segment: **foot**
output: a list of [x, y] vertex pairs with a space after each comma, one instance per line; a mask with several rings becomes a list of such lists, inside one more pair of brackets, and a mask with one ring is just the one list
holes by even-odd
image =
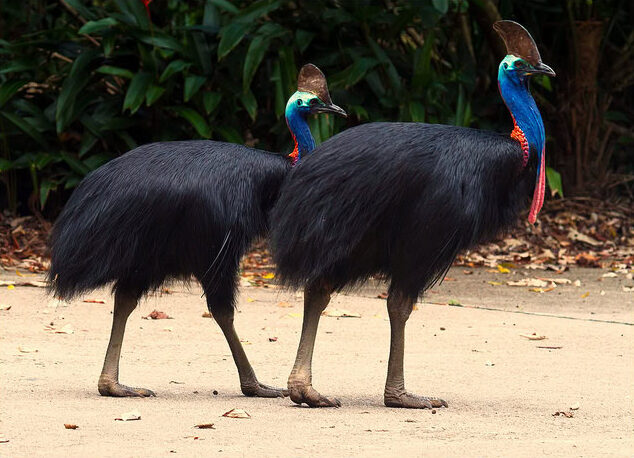
[[300, 386], [293, 386], [289, 387], [290, 395], [291, 400], [297, 404], [305, 403], [310, 407], [341, 407], [341, 403], [338, 399], [334, 398], [331, 399], [323, 396], [310, 385], [302, 385]]
[[248, 397], [255, 397], [272, 398], [285, 397], [289, 394], [288, 390], [283, 389], [269, 386], [256, 381], [256, 384], [250, 385], [241, 385], [241, 389], [244, 395]]
[[403, 391], [399, 393], [385, 393], [384, 398], [384, 402], [387, 407], [389, 407], [423, 409], [428, 409], [444, 407], [448, 407], [447, 402], [439, 398], [414, 395], [406, 391]]
[[100, 381], [98, 385], [98, 391], [102, 396], [123, 397], [156, 397], [155, 393], [153, 391], [143, 388], [129, 387], [116, 382], [104, 382]]

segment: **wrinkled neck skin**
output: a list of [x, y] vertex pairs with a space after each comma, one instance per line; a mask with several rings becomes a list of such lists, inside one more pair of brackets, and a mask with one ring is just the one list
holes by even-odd
[[524, 153], [524, 167], [527, 163], [532, 145], [537, 155], [537, 173], [535, 189], [528, 219], [531, 224], [535, 223], [537, 215], [543, 206], [545, 194], [545, 132], [541, 115], [529, 90], [527, 75], [521, 76], [516, 71], [509, 71], [504, 68], [505, 60], [514, 56], [507, 56], [499, 66], [498, 81], [501, 95], [513, 118], [515, 127], [511, 137], [519, 141]]
[[315, 147], [315, 142], [310, 131], [305, 115], [298, 106], [295, 97], [291, 97], [287, 105], [285, 114], [287, 125], [293, 137], [295, 143], [295, 147], [293, 151], [290, 155], [293, 165], [302, 158], [302, 156], [311, 152]]

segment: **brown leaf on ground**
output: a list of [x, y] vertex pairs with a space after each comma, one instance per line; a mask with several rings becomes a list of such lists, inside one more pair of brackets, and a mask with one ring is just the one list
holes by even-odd
[[573, 418], [574, 415], [573, 412], [558, 411], [554, 413], [553, 412], [552, 416], [562, 416], [568, 418]]
[[198, 424], [194, 426], [194, 428], [203, 429], [215, 429], [214, 423], [204, 423], [202, 424]]
[[81, 302], [88, 303], [105, 304], [105, 302], [104, 300], [96, 299], [85, 299]]
[[11, 309], [12, 307], [11, 305], [5, 304], [0, 304], [0, 311], [7, 311]]
[[69, 429], [73, 430], [78, 429], [78, 425], [74, 424], [69, 424], [65, 423], [64, 425], [65, 429]]
[[154, 310], [148, 315], [141, 318], [146, 319], [150, 319], [154, 320], [163, 319], [173, 319], [164, 312], [156, 310]]
[[203, 318], [213, 318], [213, 316], [210, 312], [206, 311], [208, 312], [204, 312], [202, 315]]
[[223, 417], [234, 418], [243, 419], [247, 419], [252, 418], [250, 417], [252, 416], [242, 409], [240, 409], [234, 408], [222, 414]]
[[342, 317], [361, 318], [361, 315], [357, 313], [348, 311], [347, 310], [330, 308], [325, 308], [327, 309], [322, 312], [322, 316], [333, 317]]
[[529, 340], [542, 340], [546, 339], [546, 336], [535, 334], [537, 333], [535, 333], [529, 334], [520, 334], [520, 336], [525, 338]]
[[276, 342], [278, 341], [278, 337], [269, 337], [269, 342]]
[[141, 414], [136, 410], [132, 410], [121, 415], [121, 417], [115, 418], [115, 421], [131, 421], [140, 420], [141, 418]]

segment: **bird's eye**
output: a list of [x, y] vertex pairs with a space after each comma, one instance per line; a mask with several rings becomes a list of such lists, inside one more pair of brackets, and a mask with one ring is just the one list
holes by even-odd
[[314, 99], [311, 99], [309, 103], [311, 107], [312, 106], [313, 106], [317, 104], [318, 103], [318, 99], [316, 98], [312, 98]]
[[300, 106], [302, 105], [302, 100], [297, 100], [297, 105]]
[[506, 63], [503, 64], [504, 69], [508, 69], [508, 64]]

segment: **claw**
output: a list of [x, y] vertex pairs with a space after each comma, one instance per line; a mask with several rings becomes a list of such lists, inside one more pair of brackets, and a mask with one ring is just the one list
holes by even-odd
[[398, 394], [386, 394], [384, 398], [384, 402], [387, 407], [406, 408], [428, 409], [444, 407], [448, 407], [447, 402], [442, 399], [434, 397], [428, 397], [411, 394], [406, 391], [404, 391]]
[[299, 405], [303, 403], [307, 404], [310, 407], [341, 407], [341, 402], [336, 398], [328, 398], [323, 396], [310, 385], [294, 386], [290, 387], [290, 397], [292, 401]]
[[156, 395], [153, 391], [144, 388], [130, 387], [121, 384], [117, 382], [112, 382], [108, 383], [99, 383], [98, 390], [102, 396], [123, 397], [155, 397]]
[[244, 395], [248, 397], [255, 397], [272, 398], [285, 397], [289, 394], [288, 390], [283, 389], [269, 386], [258, 382], [257, 385], [244, 385], [240, 387]]

